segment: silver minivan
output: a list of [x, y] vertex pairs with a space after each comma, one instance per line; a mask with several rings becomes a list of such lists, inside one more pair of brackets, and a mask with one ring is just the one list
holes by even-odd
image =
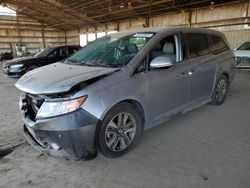
[[95, 157], [99, 151], [105, 156], [111, 158], [118, 157], [128, 152], [138, 141], [143, 131], [158, 125], [175, 116], [186, 112], [206, 103], [219, 105], [223, 103], [230, 85], [234, 77], [234, 70], [235, 58], [224, 35], [217, 31], [198, 28], [169, 27], [165, 28], [151, 28], [121, 32], [103, 37], [89, 44], [67, 59], [63, 61], [36, 69], [26, 74], [17, 81], [16, 87], [22, 91], [20, 98], [20, 108], [24, 125], [24, 130], [27, 140], [37, 149], [50, 155], [70, 159], [90, 159]]

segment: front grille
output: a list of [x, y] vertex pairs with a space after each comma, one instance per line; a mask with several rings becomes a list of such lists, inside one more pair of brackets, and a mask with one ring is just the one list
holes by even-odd
[[248, 67], [249, 69], [250, 65], [250, 58], [248, 57], [237, 57], [236, 66], [239, 67]]
[[36, 121], [36, 116], [38, 112], [38, 111], [42, 105], [44, 101], [44, 99], [43, 99], [38, 96], [27, 94], [23, 95], [22, 95], [20, 99], [21, 107], [21, 111], [23, 111], [25, 116], [30, 118], [32, 121]]

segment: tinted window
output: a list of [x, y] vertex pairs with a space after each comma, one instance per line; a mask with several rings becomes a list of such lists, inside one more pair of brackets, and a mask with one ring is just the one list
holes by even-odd
[[237, 50], [250, 50], [250, 42], [246, 42], [242, 44]]
[[55, 50], [55, 48], [53, 47], [49, 48], [43, 50], [35, 55], [35, 57], [44, 57], [48, 56], [51, 52]]
[[188, 59], [187, 52], [187, 47], [184, 37], [183, 33], [181, 36], [181, 44], [182, 50], [181, 48], [182, 52], [182, 60], [184, 60]]
[[78, 51], [79, 48], [69, 48], [69, 54], [72, 54]]
[[189, 48], [189, 54], [191, 58], [193, 58], [201, 56], [208, 55], [210, 52], [208, 45], [208, 43], [207, 36], [205, 34], [197, 33], [187, 33], [185, 34], [187, 43]]
[[48, 58], [51, 58], [58, 57], [58, 49], [55, 50], [49, 54]]
[[228, 50], [228, 48], [222, 38], [218, 36], [213, 36], [212, 34], [211, 39], [211, 43], [210, 45], [213, 52], [213, 53], [218, 54], [220, 53]]
[[58, 56], [61, 57], [67, 57], [68, 55], [68, 51], [67, 47], [62, 47], [64, 48], [59, 48], [58, 51]]

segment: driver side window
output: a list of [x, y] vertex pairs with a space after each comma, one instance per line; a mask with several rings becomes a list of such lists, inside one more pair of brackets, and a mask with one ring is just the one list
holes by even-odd
[[173, 35], [165, 38], [156, 44], [152, 50], [151, 51], [149, 57], [149, 62], [151, 62], [154, 58], [159, 57], [166, 57], [170, 58], [174, 65], [177, 61], [178, 62], [177, 45], [178, 44], [177, 37], [178, 36]]
[[59, 48], [58, 51], [58, 56], [62, 58], [64, 58], [68, 56], [68, 49], [65, 47], [61, 48]]
[[[138, 73], [143, 72], [148, 69], [152, 69], [150, 67], [150, 62], [154, 59], [158, 57], [165, 57], [169, 58], [172, 63], [173, 64], [174, 64], [181, 61], [182, 57], [181, 59], [180, 54], [178, 48], [179, 47], [178, 42], [178, 36], [176, 35], [171, 35], [163, 39], [157, 43], [155, 45], [144, 60], [140, 63], [136, 69], [135, 68], [134, 74]], [[162, 68], [164, 68], [163, 66]]]
[[48, 57], [49, 58], [53, 58], [58, 56], [58, 50], [56, 49], [50, 53]]

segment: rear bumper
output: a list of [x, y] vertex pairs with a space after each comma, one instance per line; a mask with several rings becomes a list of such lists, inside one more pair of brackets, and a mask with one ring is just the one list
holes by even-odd
[[41, 152], [49, 155], [54, 157], [67, 159], [80, 160], [88, 160], [97, 157], [97, 150], [95, 138], [96, 136], [96, 129], [98, 121], [95, 117], [81, 109], [69, 114], [64, 115], [46, 119], [40, 120], [33, 122], [24, 118], [24, 134], [28, 142], [35, 148]]

